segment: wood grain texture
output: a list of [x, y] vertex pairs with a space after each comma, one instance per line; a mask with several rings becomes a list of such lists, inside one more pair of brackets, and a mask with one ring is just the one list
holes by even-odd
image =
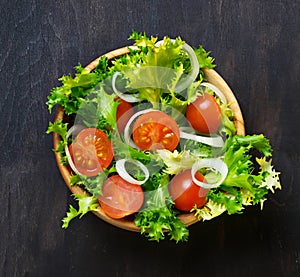
[[[25, 1], [0, 1], [0, 127], [0, 276], [92, 276], [102, 272], [101, 276], [197, 276], [201, 274], [209, 276], [300, 276], [300, 174], [299, 119], [299, 53], [300, 49], [299, 22], [299, 1], [282, 0], [266, 1], [223, 0], [159, 1], [118, 0], [112, 1], [95, 0], [79, 1], [74, 0], [56, 1], [29, 0]], [[177, 244], [167, 241], [158, 243], [149, 242], [138, 234], [120, 229], [99, 220], [92, 214], [72, 222], [68, 230], [61, 230], [61, 221], [70, 204], [75, 205], [57, 168], [52, 151], [52, 137], [44, 134], [49, 121], [53, 116], [48, 113], [45, 102], [51, 88], [59, 84], [57, 79], [64, 74], [73, 73], [73, 67], [79, 63], [85, 65], [101, 54], [128, 44], [127, 38], [133, 28], [154, 35], [180, 36], [194, 46], [201, 44], [207, 49], [211, 50], [217, 64], [217, 70], [234, 91], [243, 112], [247, 133], [263, 133], [270, 138], [274, 150], [273, 159], [276, 168], [281, 171], [282, 191], [270, 196], [262, 212], [257, 206], [245, 210], [243, 215], [223, 216], [213, 221], [191, 226], [189, 243]]]

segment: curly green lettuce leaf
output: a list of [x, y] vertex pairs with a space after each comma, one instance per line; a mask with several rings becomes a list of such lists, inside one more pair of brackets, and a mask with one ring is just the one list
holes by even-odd
[[[226, 178], [220, 186], [211, 190], [207, 195], [208, 203], [201, 209], [193, 209], [200, 218], [210, 219], [218, 215], [218, 211], [225, 211], [229, 214], [242, 213], [245, 206], [261, 203], [261, 209], [269, 191], [274, 192], [275, 189], [280, 189], [279, 172], [276, 172], [271, 164], [271, 160], [268, 161], [265, 159], [271, 155], [271, 147], [268, 139], [261, 135], [253, 135], [251, 136], [238, 136], [230, 137], [226, 142], [225, 146], [224, 161], [228, 168], [228, 173]], [[264, 155], [262, 158], [256, 158], [257, 165], [251, 152], [252, 149], [256, 149]]]
[[155, 44], [158, 38], [152, 38], [149, 40], [142, 40], [136, 41], [135, 45], [145, 47], [147, 47], [147, 53], [143, 53], [139, 54], [140, 58], [138, 67], [135, 59], [133, 64], [132, 62], [127, 64], [126, 68], [123, 67], [122, 74], [128, 81], [127, 89], [138, 89], [140, 100], [145, 99], [152, 103], [155, 106], [160, 100], [161, 96], [171, 84], [171, 80], [179, 80], [179, 79], [183, 73], [183, 66], [177, 63], [178, 57], [182, 55], [181, 49], [184, 43], [179, 37], [173, 43], [170, 38], [164, 37], [164, 43], [157, 47]]
[[88, 212], [92, 211], [96, 211], [99, 205], [97, 198], [93, 196], [89, 196], [88, 197], [86, 193], [82, 194], [73, 194], [74, 198], [78, 201], [78, 210], [71, 205], [69, 207], [69, 212], [67, 212], [66, 217], [62, 219], [63, 224], [61, 228], [66, 228], [68, 227], [71, 220], [77, 217], [81, 218], [84, 215]]
[[147, 52], [142, 61], [141, 65], [152, 66], [158, 66], [173, 68], [175, 63], [182, 54], [182, 47], [185, 42], [181, 40], [179, 36], [175, 40], [171, 40], [169, 37], [165, 36], [163, 39], [163, 43], [158, 46], [155, 45], [158, 39], [157, 37], [153, 37], [149, 38], [143, 36], [138, 40], [136, 40], [134, 45], [147, 48]]
[[238, 136], [232, 136], [231, 138], [227, 139], [225, 147], [227, 151], [231, 146], [233, 150], [237, 149], [242, 146], [244, 146], [257, 149], [258, 151], [264, 155], [264, 156], [269, 157], [272, 155], [272, 149], [269, 140], [262, 134], [254, 134], [256, 135]]
[[47, 128], [46, 133], [47, 134], [49, 134], [54, 132], [59, 134], [65, 143], [66, 141], [67, 143], [67, 138], [68, 127], [68, 123], [65, 123], [61, 121], [63, 120], [58, 120], [54, 122], [55, 123], [49, 122], [48, 130]]
[[93, 72], [91, 72], [87, 69], [83, 68], [80, 64], [75, 67], [76, 72], [74, 78], [71, 74], [62, 76], [59, 80], [62, 84], [61, 86], [53, 88], [50, 94], [46, 103], [48, 107], [50, 114], [56, 105], [60, 105], [64, 108], [64, 112], [68, 115], [76, 113], [85, 97], [89, 94], [90, 90], [106, 78], [111, 74], [108, 67], [107, 58], [103, 57], [99, 59], [98, 64]]
[[195, 212], [195, 216], [204, 221], [206, 220], [210, 220], [220, 215], [226, 211], [226, 208], [224, 204], [220, 204], [215, 202], [210, 199], [209, 199], [205, 206], [203, 208], [199, 208], [195, 207], [190, 211]]
[[68, 164], [67, 159], [65, 152], [65, 147], [68, 143], [67, 135], [68, 129], [68, 123], [63, 123], [62, 120], [58, 120], [54, 122], [55, 123], [49, 122], [48, 130], [47, 128], [46, 133], [47, 134], [49, 134], [54, 132], [60, 135], [61, 139], [58, 144], [57, 148], [55, 149], [53, 149], [53, 151], [59, 153], [61, 157], [61, 158], [60, 162], [64, 165]]
[[214, 58], [210, 56], [211, 51], [206, 51], [201, 44], [199, 47], [195, 49], [194, 50], [196, 54], [199, 64], [200, 68], [209, 68], [211, 69], [215, 67], [216, 65], [212, 62], [214, 62]]
[[263, 135], [254, 135], [252, 136], [244, 136], [246, 137], [238, 136], [230, 137], [226, 142], [225, 147], [226, 151], [224, 155], [224, 161], [228, 168], [228, 174], [221, 186], [210, 191], [207, 197], [217, 203], [225, 205], [228, 214], [241, 213], [243, 209], [243, 197], [241, 191], [249, 191], [251, 194], [253, 204], [260, 202], [268, 192], [266, 189], [259, 187], [263, 179], [262, 174], [259, 173], [255, 174], [254, 170], [254, 166], [250, 152], [251, 149], [254, 148], [263, 153], [269, 155], [271, 147], [268, 140]]
[[[174, 110], [178, 111], [183, 114], [185, 114], [186, 109], [189, 104], [195, 101], [198, 95], [199, 90], [199, 86], [203, 79], [200, 75], [200, 80], [192, 83], [187, 89], [179, 93], [175, 93], [176, 84], [177, 85], [180, 80], [180, 79], [184, 73], [184, 67], [181, 63], [180, 65], [176, 67], [176, 71], [174, 72], [174, 76], [171, 80], [170, 84], [167, 86], [168, 92], [169, 93], [163, 94], [162, 94], [161, 98], [161, 102], [166, 105], [170, 105], [173, 109]], [[177, 118], [176, 112], [175, 114], [173, 110], [172, 118]]]
[[102, 195], [102, 187], [104, 182], [107, 178], [108, 174], [106, 168], [104, 172], [100, 172], [97, 176], [93, 177], [87, 177], [83, 175], [79, 176], [80, 175], [71, 175], [70, 178], [70, 185], [72, 186], [76, 185], [81, 186], [88, 192], [92, 195], [96, 197]]
[[157, 154], [163, 161], [166, 166], [166, 168], [164, 171], [165, 173], [173, 175], [173, 174], [177, 174], [185, 169], [191, 168], [194, 163], [196, 162], [197, 158], [191, 154], [189, 150], [186, 150], [179, 152], [176, 149], [172, 152], [168, 150], [164, 149], [162, 150], [157, 150]]
[[179, 37], [172, 41], [169, 37], [164, 37], [160, 45], [155, 45], [158, 39], [157, 37], [148, 38], [145, 34], [139, 34], [134, 31], [130, 39], [135, 39], [135, 44], [140, 50], [140, 52], [134, 51], [121, 60], [114, 62], [114, 70], [121, 72], [123, 76], [128, 82], [126, 87], [130, 90], [138, 90], [138, 97], [142, 100], [146, 100], [153, 104], [154, 108], [160, 101], [169, 104], [173, 107], [183, 112], [186, 105], [191, 102], [192, 95], [186, 99], [177, 96], [174, 92], [175, 87], [183, 75], [188, 73], [190, 70], [189, 57], [181, 50], [185, 42]]
[[256, 160], [260, 167], [260, 174], [263, 175], [263, 180], [261, 184], [260, 185], [261, 188], [266, 188], [272, 192], [273, 193], [275, 193], [275, 189], [281, 189], [281, 185], [279, 177], [280, 173], [281, 172], [276, 172], [272, 164], [271, 165], [272, 160], [267, 161], [265, 157], [261, 158], [256, 158]]
[[147, 164], [151, 162], [152, 158], [152, 154], [150, 152], [146, 152], [136, 148], [130, 146], [125, 143], [117, 133], [113, 133], [112, 136], [113, 146], [116, 159], [130, 159], [137, 160], [143, 163], [143, 164]]
[[83, 124], [89, 127], [96, 127], [104, 131], [109, 133], [109, 130], [115, 129], [117, 125], [117, 117], [116, 119], [117, 112], [117, 108], [120, 103], [116, 98], [115, 95], [106, 93], [103, 87], [102, 86], [93, 89], [87, 97], [83, 100], [79, 109], [77, 112], [77, 118], [76, 116], [77, 123], [83, 122]]
[[221, 185], [218, 189], [210, 190], [208, 194], [207, 193], [207, 198], [213, 202], [211, 203], [215, 203], [222, 206], [223, 207], [225, 207], [225, 209], [229, 215], [234, 214], [240, 214], [244, 208], [243, 205], [243, 199], [240, 190], [238, 189], [229, 188]]
[[[129, 35], [128, 40], [134, 40], [138, 45], [147, 46], [145, 45], [154, 38], [151, 37], [150, 39], [147, 35], [146, 32], [142, 32], [138, 33], [137, 31], [133, 30], [132, 29], [132, 33]], [[157, 39], [155, 38], [154, 37], [155, 41], [155, 43]]]
[[99, 82], [98, 75], [94, 73], [90, 73], [89, 71], [85, 69], [80, 66], [76, 67], [76, 72], [75, 77], [68, 75], [63, 76], [58, 80], [62, 82], [62, 86], [52, 89], [51, 93], [48, 97], [47, 105], [50, 112], [52, 112], [53, 107], [56, 105], [61, 105], [64, 109], [65, 113], [69, 115], [75, 113], [78, 109], [82, 101], [87, 95], [90, 89], [94, 86]]
[[112, 129], [115, 129], [117, 126], [117, 117], [116, 119], [117, 113], [117, 108], [120, 103], [120, 102], [115, 100], [115, 95], [110, 95], [106, 93], [103, 89], [101, 89], [97, 91], [97, 114], [103, 116]]
[[227, 106], [229, 105], [221, 104], [220, 106], [221, 108], [222, 124], [224, 131], [228, 138], [229, 137], [234, 136], [236, 133], [236, 128], [234, 122], [234, 114], [232, 110]]
[[163, 162], [165, 166], [164, 172], [172, 175], [177, 174], [186, 169], [190, 169], [196, 161], [202, 158], [206, 158], [211, 157], [212, 151], [212, 147], [201, 143], [190, 140], [185, 140], [187, 141], [182, 142], [182, 151], [175, 150], [172, 152], [166, 149], [156, 150], [156, 154]]

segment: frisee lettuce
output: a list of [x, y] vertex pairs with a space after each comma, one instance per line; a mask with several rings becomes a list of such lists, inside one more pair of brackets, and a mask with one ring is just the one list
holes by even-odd
[[68, 129], [68, 123], [63, 123], [62, 120], [58, 120], [54, 122], [55, 123], [49, 122], [48, 130], [47, 128], [46, 133], [46, 134], [55, 133], [59, 134], [61, 138], [61, 139], [58, 144], [58, 146], [52, 151], [59, 153], [61, 157], [60, 162], [62, 163], [60, 164], [66, 165], [68, 164], [67, 159], [65, 152], [65, 147], [68, 143], [67, 135]]
[[[198, 217], [207, 220], [215, 217], [226, 211], [229, 214], [242, 213], [245, 206], [261, 203], [261, 209], [264, 202], [269, 191], [274, 192], [275, 189], [281, 189], [279, 177], [279, 172], [276, 172], [271, 164], [271, 159], [267, 162], [266, 157], [271, 157], [271, 147], [268, 139], [261, 135], [243, 136], [234, 136], [227, 139], [224, 149], [224, 160], [228, 167], [228, 173], [226, 178], [222, 184], [218, 187], [210, 190], [207, 196], [208, 202], [204, 207], [199, 209], [195, 208], [193, 209]], [[255, 159], [250, 152], [255, 149], [264, 154], [264, 157]], [[258, 165], [259, 169], [255, 170]]]
[[96, 68], [93, 72], [90, 72], [79, 64], [79, 65], [75, 67], [75, 76], [69, 75], [65, 75], [58, 79], [62, 84], [61, 86], [53, 88], [50, 94], [46, 103], [48, 107], [50, 114], [56, 105], [60, 105], [64, 108], [64, 112], [68, 115], [76, 113], [80, 107], [82, 102], [89, 94], [91, 89], [108, 77], [111, 73], [108, 68], [107, 57], [103, 57], [99, 59], [98, 64]]
[[116, 98], [113, 94], [109, 94], [104, 90], [103, 86], [99, 86], [90, 91], [89, 95], [82, 101], [80, 108], [77, 112], [76, 121], [77, 124], [82, 124], [82, 123], [88, 127], [96, 127], [110, 134], [109, 130], [115, 129], [117, 125], [117, 120], [116, 116], [117, 112], [117, 108], [120, 102]]
[[[160, 241], [167, 236], [177, 242], [187, 240], [189, 233], [187, 228], [177, 217], [178, 213], [168, 191], [168, 183], [172, 177], [187, 168], [191, 168], [192, 164], [199, 159], [218, 156], [228, 165], [228, 175], [220, 186], [211, 190], [207, 195], [207, 202], [203, 208], [194, 207], [192, 211], [201, 220], [209, 220], [225, 212], [229, 214], [242, 213], [245, 206], [258, 204], [262, 207], [269, 191], [274, 193], [275, 189], [281, 189], [279, 173], [275, 171], [271, 163], [272, 150], [269, 141], [263, 135], [241, 136], [236, 136], [233, 113], [229, 106], [221, 103], [217, 100], [221, 107], [223, 129], [219, 132], [227, 139], [224, 148], [218, 150], [203, 144], [187, 140], [182, 140], [176, 151], [160, 150], [155, 153], [139, 150], [125, 144], [122, 135], [113, 131], [116, 127], [116, 113], [119, 103], [112, 89], [112, 77], [115, 72], [121, 72], [122, 76], [118, 77], [116, 84], [118, 89], [131, 93], [138, 94], [139, 99], [171, 115], [179, 122], [188, 104], [192, 103], [202, 91], [199, 85], [206, 79], [201, 68], [215, 68], [214, 60], [202, 45], [194, 49], [200, 67], [200, 71], [195, 81], [186, 89], [179, 93], [175, 92], [176, 85], [191, 71], [191, 65], [189, 57], [182, 49], [184, 42], [179, 36], [174, 41], [167, 37], [163, 37], [163, 43], [156, 45], [158, 37], [149, 37], [144, 33], [133, 32], [128, 39], [134, 41], [135, 48], [129, 48], [129, 53], [109, 62], [106, 57], [101, 57], [95, 69], [91, 72], [80, 65], [76, 66], [74, 76], [68, 75], [60, 77], [61, 86], [52, 89], [46, 104], [51, 113], [56, 105], [62, 106], [66, 115], [73, 119], [76, 115], [76, 124], [82, 124], [88, 127], [96, 127], [107, 133], [108, 137], [112, 140], [116, 159], [126, 158], [140, 161], [149, 168], [150, 178], [142, 186], [145, 193], [145, 199], [143, 207], [135, 216], [134, 223], [141, 228], [141, 233], [151, 240]], [[77, 217], [81, 217], [88, 212], [97, 210], [99, 206], [97, 198], [102, 192], [102, 184], [108, 176], [116, 173], [114, 160], [110, 167], [92, 178], [76, 175], [70, 177], [70, 185], [79, 185], [86, 191], [83, 195], [73, 194], [74, 198], [78, 201], [78, 210], [71, 205], [63, 222], [63, 228], [67, 228], [71, 220]], [[58, 147], [54, 151], [59, 152], [63, 164], [68, 164], [64, 148], [71, 143], [72, 138], [67, 139], [68, 123], [59, 120], [49, 124], [47, 134], [54, 132], [59, 134], [61, 138]], [[262, 157], [254, 158], [253, 149], [261, 153]], [[132, 175], [137, 179], [141, 177], [139, 171], [133, 171]]]
[[190, 151], [188, 150], [184, 150], [180, 152], [179, 153], [176, 149], [172, 152], [168, 150], [164, 149], [162, 150], [158, 150], [157, 153], [160, 158], [161, 158], [166, 166], [166, 169], [163, 171], [169, 174], [174, 175], [179, 173], [185, 169], [191, 168], [194, 163], [196, 162], [197, 158], [196, 156], [192, 155]]
[[92, 178], [89, 178], [85, 176], [73, 175], [70, 176], [70, 185], [72, 186], [77, 185], [82, 187], [88, 192], [92, 195], [96, 197], [102, 195], [102, 186], [104, 182], [107, 178], [107, 171], [103, 171], [105, 172], [101, 172], [96, 176]]
[[82, 194], [73, 194], [74, 198], [74, 199], [78, 201], [78, 205], [79, 207], [77, 211], [71, 204], [69, 207], [69, 212], [67, 212], [67, 216], [62, 220], [63, 222], [62, 228], [67, 228], [69, 225], [70, 221], [74, 218], [79, 216], [79, 218], [80, 218], [88, 212], [92, 211], [96, 211], [99, 205], [97, 198], [93, 196], [89, 196], [86, 193]]

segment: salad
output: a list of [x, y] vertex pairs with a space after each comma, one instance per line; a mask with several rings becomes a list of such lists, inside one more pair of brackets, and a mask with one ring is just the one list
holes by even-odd
[[61, 138], [54, 151], [60, 154], [60, 162], [72, 170], [70, 181], [71, 186], [81, 186], [85, 192], [72, 194], [78, 202], [77, 208], [71, 205], [63, 221], [62, 228], [67, 228], [71, 220], [101, 208], [108, 217], [119, 220], [129, 218], [149, 240], [159, 241], [167, 237], [178, 242], [187, 240], [189, 235], [187, 224], [183, 223], [178, 215], [192, 213], [197, 220], [210, 220], [224, 213], [230, 214], [241, 214], [246, 206], [260, 204], [261, 208], [269, 193], [281, 188], [279, 177], [279, 173], [275, 171], [271, 163], [272, 150], [268, 139], [262, 134], [247, 135], [243, 136], [237, 132], [234, 112], [222, 90], [206, 80], [205, 70], [215, 68], [214, 60], [203, 47], [193, 48], [179, 37], [172, 39], [166, 36], [163, 40], [133, 31], [129, 38], [134, 41], [134, 45], [129, 47], [126, 54], [110, 59], [104, 56], [100, 57], [94, 70], [90, 70], [79, 65], [75, 67], [76, 71], [75, 76], [69, 75], [60, 78], [61, 86], [53, 88], [47, 102], [48, 108], [51, 113], [56, 106], [64, 111], [64, 118], [49, 123], [47, 133], [56, 133]]

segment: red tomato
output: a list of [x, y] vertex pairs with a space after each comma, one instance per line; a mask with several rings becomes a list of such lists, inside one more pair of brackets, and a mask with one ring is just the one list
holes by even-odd
[[117, 116], [116, 114], [117, 120], [117, 126], [120, 133], [123, 133], [125, 127], [127, 123], [134, 113], [132, 105], [124, 100], [120, 98], [118, 98], [118, 100], [120, 103], [117, 108]]
[[79, 172], [87, 176], [95, 176], [104, 170], [101, 168], [107, 168], [110, 164], [113, 158], [113, 153], [112, 142], [108, 139], [106, 134], [102, 131], [98, 129], [94, 128], [86, 128], [81, 131], [69, 147], [69, 151], [75, 166]]
[[104, 212], [109, 216], [116, 219], [122, 218], [138, 211], [142, 206], [144, 199], [144, 194], [142, 189], [140, 185], [132, 184], [123, 179], [119, 175], [115, 175], [110, 177], [103, 183], [102, 190], [103, 194], [98, 197], [98, 200]]
[[140, 115], [134, 124], [133, 129], [133, 140], [138, 147], [143, 150], [149, 150], [166, 149], [172, 151], [176, 148], [179, 142], [180, 136], [180, 132], [177, 123], [168, 115], [160, 111], [153, 111]]
[[187, 107], [186, 114], [187, 119], [195, 130], [202, 133], [208, 134], [217, 132], [220, 126], [221, 122], [221, 110], [219, 105], [213, 96], [207, 93], [204, 93], [203, 96], [199, 96], [196, 100]]
[[[175, 203], [175, 207], [179, 210], [184, 211], [190, 211], [196, 204], [199, 209], [206, 203], [206, 195], [210, 189], [205, 189], [195, 184], [192, 179], [191, 171], [192, 170], [188, 169], [174, 176], [168, 186], [169, 192], [172, 198]], [[197, 171], [196, 178], [200, 181], [205, 182], [204, 176]]]

